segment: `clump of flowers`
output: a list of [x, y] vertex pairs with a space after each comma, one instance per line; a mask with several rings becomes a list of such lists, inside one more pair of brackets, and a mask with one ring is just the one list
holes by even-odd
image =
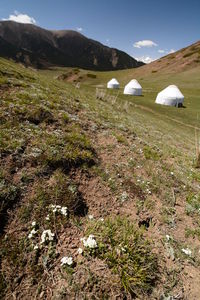
[[94, 218], [94, 216], [92, 215], [88, 215], [89, 220], [93, 220]]
[[66, 265], [71, 266], [73, 264], [73, 260], [72, 257], [66, 257], [68, 256], [64, 257], [61, 259], [61, 266]]
[[50, 208], [53, 210], [51, 211], [55, 213], [59, 211], [60, 211], [61, 207], [60, 205], [52, 205], [54, 204], [50, 205]]
[[189, 248], [183, 249], [185, 248], [181, 249], [183, 253], [184, 253], [189, 256], [193, 255], [192, 254], [192, 252]]
[[52, 205], [54, 204], [50, 205], [50, 209], [52, 209], [52, 212], [55, 213], [59, 213], [65, 216], [69, 215], [68, 214], [68, 208], [67, 207], [63, 207], [59, 205]]
[[67, 216], [68, 212], [67, 214], [67, 207], [62, 207], [60, 211], [62, 215]]
[[52, 230], [44, 230], [41, 236], [41, 244], [45, 243], [46, 242], [53, 241], [54, 239], [55, 234], [50, 231]]
[[37, 231], [34, 227], [29, 234], [28, 237], [30, 239], [32, 239], [34, 237], [37, 232]]
[[77, 254], [82, 254], [83, 253], [83, 249], [79, 247], [77, 251], [79, 253]]
[[88, 238], [84, 237], [85, 238], [81, 238], [81, 242], [82, 241], [84, 246], [91, 249], [97, 248], [97, 243], [94, 237], [95, 236], [91, 234]]
[[129, 199], [127, 198], [129, 197], [127, 192], [126, 191], [122, 193], [121, 197], [121, 201], [124, 202]]

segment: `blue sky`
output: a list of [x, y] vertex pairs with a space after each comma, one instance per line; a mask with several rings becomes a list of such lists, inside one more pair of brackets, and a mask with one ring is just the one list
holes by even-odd
[[137, 58], [147, 60], [155, 59], [167, 54], [171, 51], [180, 49], [199, 40], [200, 30], [200, 0], [193, 0], [189, 1], [183, 0], [139, 0], [135, 1], [127, 0], [103, 0], [99, 1], [93, 0], [15, 0], [0, 0], [0, 19], [15, 19], [23, 22], [29, 20], [39, 26], [49, 29], [72, 29], [77, 30], [89, 37], [99, 41], [106, 45], [120, 49]]

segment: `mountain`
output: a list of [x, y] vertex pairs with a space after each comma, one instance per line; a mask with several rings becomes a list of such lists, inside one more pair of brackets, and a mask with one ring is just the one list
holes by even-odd
[[23, 24], [10, 21], [0, 21], [0, 56], [13, 59], [29, 66], [33, 66], [39, 68], [47, 68], [53, 66], [62, 66], [77, 67], [94, 70], [115, 70], [131, 68], [135, 68], [143, 65], [145, 63], [139, 62], [124, 52], [117, 49], [107, 47], [100, 43], [86, 37], [78, 32], [70, 30], [66, 30], [50, 31], [31, 24]]

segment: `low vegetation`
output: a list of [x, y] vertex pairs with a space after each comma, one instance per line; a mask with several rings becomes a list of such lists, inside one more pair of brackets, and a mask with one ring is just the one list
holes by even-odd
[[119, 275], [122, 286], [126, 292], [131, 294], [134, 297], [150, 293], [154, 287], [158, 274], [158, 267], [156, 255], [151, 252], [150, 244], [144, 237], [141, 228], [139, 231], [129, 220], [120, 218], [119, 217], [115, 219], [109, 219], [104, 222], [97, 222], [90, 224], [86, 230], [87, 235], [92, 234], [96, 237], [97, 245], [95, 249], [90, 250], [90, 255], [105, 260], [112, 272]]

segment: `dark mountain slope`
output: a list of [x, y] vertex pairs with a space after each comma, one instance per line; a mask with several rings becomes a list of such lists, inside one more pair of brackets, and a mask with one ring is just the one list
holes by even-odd
[[143, 63], [137, 61], [124, 52], [116, 49], [107, 47], [96, 41], [87, 38], [78, 32], [70, 30], [52, 31], [46, 30], [31, 24], [24, 24], [8, 21], [0, 21], [0, 56], [10, 58], [38, 68], [46, 68], [52, 66], [62, 66], [79, 67], [87, 69], [102, 70], [113, 70], [130, 68], [134, 68], [143, 65]]

